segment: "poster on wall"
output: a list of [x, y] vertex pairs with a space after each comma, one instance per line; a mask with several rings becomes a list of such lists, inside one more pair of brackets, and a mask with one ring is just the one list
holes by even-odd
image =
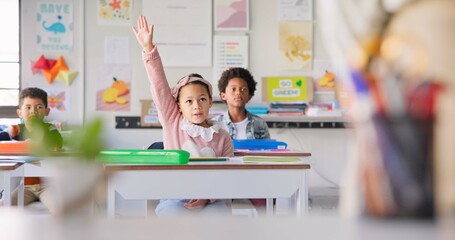
[[98, 72], [97, 86], [96, 97], [96, 110], [101, 111], [130, 111], [130, 96], [131, 84], [131, 69], [130, 65], [118, 65], [104, 64], [99, 67]]
[[279, 0], [279, 20], [282, 21], [308, 21], [312, 20], [313, 15], [312, 12], [313, 4], [313, 0]]
[[185, 0], [148, 0], [142, 2], [142, 14], [147, 18], [148, 24], [154, 24], [154, 42], [158, 47], [164, 67], [212, 67], [212, 0], [196, 0], [191, 1]]
[[48, 96], [48, 106], [51, 110], [51, 112], [55, 113], [60, 112], [62, 113], [70, 111], [70, 93], [69, 89], [63, 88], [45, 88], [47, 89], [43, 89], [47, 92]]
[[245, 31], [249, 30], [249, 0], [214, 0], [214, 13], [215, 31]]
[[124, 25], [130, 26], [132, 23], [131, 18], [132, 14], [133, 0], [98, 0], [97, 5], [97, 13], [98, 25], [121, 25], [126, 26]]
[[73, 31], [74, 27], [73, 16], [73, 7], [71, 3], [57, 2], [42, 2], [37, 5], [36, 25], [37, 23], [37, 36], [36, 41], [38, 50], [43, 51], [56, 51], [60, 52], [64, 51], [71, 52], [73, 49]]
[[278, 60], [280, 69], [285, 70], [293, 70], [310, 71], [312, 70], [313, 50], [313, 30], [311, 22], [279, 22], [279, 55]]
[[214, 74], [213, 83], [215, 86], [224, 70], [234, 67], [239, 67], [248, 68], [248, 36], [214, 36]]

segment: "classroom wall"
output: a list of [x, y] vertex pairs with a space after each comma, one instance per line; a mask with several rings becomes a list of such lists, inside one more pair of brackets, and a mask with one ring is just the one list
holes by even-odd
[[[97, 26], [96, 21], [96, 1], [85, 1], [85, 53], [86, 82], [85, 91], [86, 100], [85, 109], [85, 119], [87, 120], [94, 116], [102, 116], [106, 121], [108, 146], [115, 148], [139, 148], [161, 139], [161, 130], [139, 129], [115, 129], [115, 116], [123, 116], [140, 115], [140, 99], [151, 99], [148, 82], [141, 58], [141, 50], [137, 43], [130, 26]], [[249, 34], [249, 68], [259, 83], [257, 93], [251, 102], [261, 102], [261, 87], [260, 78], [267, 76], [291, 75], [304, 74], [312, 74], [311, 72], [281, 71], [278, 67], [277, 61], [278, 51], [272, 51], [278, 47], [278, 0], [263, 1], [259, 0], [250, 0], [250, 32], [214, 32], [213, 35], [236, 35]], [[96, 111], [96, 88], [95, 83], [97, 76], [97, 69], [103, 62], [104, 36], [129, 36], [130, 41], [132, 76], [131, 99], [131, 112], [102, 112]], [[171, 86], [182, 76], [195, 72], [199, 73], [209, 79], [213, 76], [212, 68], [194, 67], [189, 68], [183, 67], [165, 68], [168, 80]], [[314, 26], [314, 53], [315, 59], [326, 59], [327, 57], [321, 44], [316, 20]], [[134, 20], [142, 11], [142, 1], [134, 1]], [[215, 95], [219, 94], [215, 86]], [[316, 5], [317, 8], [317, 1], [313, 1]]]
[[[79, 70], [80, 74], [71, 87], [71, 111], [63, 115], [51, 114], [51, 118], [63, 119], [69, 123], [78, 124], [89, 121], [95, 117], [101, 117], [105, 122], [105, 136], [107, 148], [136, 149], [147, 146], [156, 141], [162, 141], [162, 129], [115, 129], [115, 116], [139, 116], [141, 110], [140, 99], [151, 99], [149, 91], [149, 85], [141, 58], [141, 49], [137, 43], [130, 26], [98, 26], [97, 21], [97, 1], [84, 1], [72, 0], [74, 9], [75, 33], [75, 52], [65, 54], [68, 60], [68, 64]], [[312, 75], [312, 72], [292, 71], [283, 71], [279, 69], [277, 61], [278, 51], [278, 0], [250, 0], [250, 30], [246, 32], [213, 32], [213, 35], [249, 35], [249, 68], [258, 82], [257, 92], [251, 102], [256, 103], [261, 102], [261, 85], [260, 78], [268, 76], [303, 75]], [[338, 185], [345, 163], [347, 130], [341, 129], [294, 129], [290, 130], [276, 129], [271, 131], [273, 137], [290, 143], [290, 148], [313, 152], [312, 161], [319, 173], [313, 171], [310, 177], [310, 186], [329, 186]], [[104, 40], [105, 36], [128, 36], [130, 41], [130, 59], [132, 79], [131, 94], [131, 110], [127, 112], [96, 111], [96, 83], [98, 75], [98, 68], [103, 64], [104, 50]], [[35, 20], [33, 14], [26, 14], [37, 8], [35, 4], [23, 4], [22, 55], [23, 59], [36, 59], [41, 54], [33, 49], [34, 29], [26, 26]], [[167, 77], [171, 87], [182, 76], [195, 72], [199, 73], [209, 79], [214, 75], [211, 68], [193, 67], [189, 68], [183, 67], [165, 67]], [[324, 60], [328, 59], [319, 37], [317, 10], [314, 10], [313, 32], [314, 60]], [[44, 80], [37, 85], [36, 76], [30, 76], [30, 70], [26, 66], [22, 71], [22, 86], [47, 86]], [[133, 2], [133, 23], [142, 11], [142, 1]], [[314, 9], [318, 8], [318, 1], [314, 0]]]

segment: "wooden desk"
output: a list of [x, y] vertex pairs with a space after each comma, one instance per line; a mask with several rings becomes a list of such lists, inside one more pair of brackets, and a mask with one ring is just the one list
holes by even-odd
[[268, 199], [267, 215], [274, 214], [270, 199], [277, 198], [288, 198], [293, 196], [295, 212], [299, 216], [308, 211], [308, 181], [307, 172], [310, 168], [309, 164], [303, 162], [285, 163], [245, 163], [241, 160], [234, 159], [224, 162], [191, 162], [187, 165], [107, 165], [106, 168], [109, 172], [107, 196], [107, 209], [108, 217], [114, 217], [116, 212], [116, 199], [118, 194], [127, 200], [175, 199], [239, 199], [262, 198]]
[[0, 179], [0, 191], [3, 190], [3, 206], [12, 206], [12, 191], [17, 190], [18, 197], [17, 198], [17, 205], [21, 207], [23, 206], [24, 198], [24, 180], [23, 182], [24, 172], [23, 163], [11, 162], [0, 162], [0, 176], [2, 176]]

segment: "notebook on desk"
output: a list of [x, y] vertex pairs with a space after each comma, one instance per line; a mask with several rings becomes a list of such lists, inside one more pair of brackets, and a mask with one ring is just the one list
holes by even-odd
[[226, 157], [190, 157], [189, 160], [191, 162], [199, 162], [216, 161], [226, 161], [229, 159]]
[[243, 162], [247, 163], [260, 162], [278, 162], [282, 163], [291, 162], [302, 162], [302, 160], [298, 157], [275, 157], [257, 156], [246, 156], [244, 157], [243, 158]]

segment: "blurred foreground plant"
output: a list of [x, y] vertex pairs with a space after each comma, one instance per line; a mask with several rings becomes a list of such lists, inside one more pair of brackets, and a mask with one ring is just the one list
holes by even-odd
[[104, 147], [104, 142], [102, 138], [102, 131], [103, 123], [101, 119], [95, 119], [80, 127], [73, 129], [68, 139], [64, 139], [64, 151], [61, 147], [61, 137], [60, 139], [54, 135], [46, 134], [48, 130], [48, 124], [37, 118], [31, 120], [33, 131], [30, 132], [31, 150], [32, 154], [39, 156], [53, 156], [62, 154], [75, 157], [75, 158], [86, 161], [94, 161], [96, 157]]

